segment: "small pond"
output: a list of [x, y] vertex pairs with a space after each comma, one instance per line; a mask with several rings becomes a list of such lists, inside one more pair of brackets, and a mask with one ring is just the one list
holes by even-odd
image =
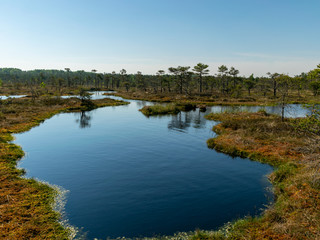
[[[151, 102], [129, 100], [130, 105], [100, 108], [90, 112], [76, 113], [62, 113], [55, 116], [27, 132], [15, 135], [15, 143], [21, 145], [26, 155], [18, 166], [27, 169], [27, 177], [33, 177], [60, 186], [69, 191], [65, 208], [66, 216], [70, 224], [83, 229], [89, 239], [97, 238], [102, 239], [125, 236], [130, 237], [166, 235], [181, 231], [192, 231], [196, 229], [216, 229], [227, 222], [246, 215], [255, 215], [261, 213], [261, 209], [272, 200], [272, 194], [266, 189], [271, 186], [266, 177], [273, 170], [270, 166], [246, 159], [234, 158], [207, 148], [206, 140], [216, 135], [211, 130], [215, 122], [206, 120], [203, 116], [211, 112], [223, 111], [232, 108], [219, 106], [210, 108], [204, 113], [198, 111], [184, 112], [174, 116], [146, 117], [137, 110]], [[251, 111], [257, 111], [258, 107], [241, 107]], [[297, 115], [304, 115], [304, 111], [298, 108]], [[93, 98], [104, 97], [100, 91]], [[267, 107], [267, 111], [277, 111], [277, 108]]]

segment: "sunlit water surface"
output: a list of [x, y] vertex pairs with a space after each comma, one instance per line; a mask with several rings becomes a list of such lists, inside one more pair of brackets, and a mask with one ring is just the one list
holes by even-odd
[[19, 98], [26, 97], [26, 95], [8, 95], [10, 96], [1, 95], [0, 98], [0, 100], [6, 100], [10, 98]]
[[[206, 140], [216, 135], [211, 131], [215, 122], [205, 120], [204, 116], [210, 112], [226, 111], [226, 107], [211, 107], [204, 114], [197, 110], [172, 116], [153, 117], [147, 118], [137, 110], [152, 103], [140, 101], [132, 101], [128, 106], [106, 107], [83, 113], [65, 113], [56, 115], [39, 126], [25, 133], [17, 134], [15, 143], [20, 144], [27, 155], [18, 166], [27, 169], [27, 177], [33, 177], [60, 186], [69, 191], [65, 208], [67, 218], [72, 225], [82, 228], [88, 239], [126, 236], [130, 237], [164, 235], [172, 234], [179, 231], [191, 231], [197, 229], [216, 229], [228, 221], [247, 215], [259, 214], [272, 197], [267, 189], [270, 185], [266, 176], [273, 170], [270, 166], [246, 159], [234, 158], [207, 148]], [[255, 111], [259, 108], [251, 107], [246, 109]], [[269, 108], [268, 111], [279, 111], [274, 108]], [[300, 108], [298, 115], [305, 114]], [[99, 93], [94, 98], [104, 97]]]

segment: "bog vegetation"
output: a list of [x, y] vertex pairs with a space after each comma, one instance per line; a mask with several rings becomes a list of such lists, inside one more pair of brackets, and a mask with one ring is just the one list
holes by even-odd
[[263, 111], [256, 113], [229, 113], [211, 114], [206, 117], [211, 120], [222, 121], [212, 129], [220, 135], [207, 141], [208, 147], [233, 155], [245, 157], [273, 165], [276, 169], [269, 177], [274, 187], [275, 203], [267, 209], [261, 217], [242, 219], [227, 227], [228, 231], [224, 228], [214, 234], [199, 232], [195, 235], [195, 239], [320, 239], [320, 233], [320, 168], [320, 136], [319, 132], [320, 124], [320, 109], [313, 109], [312, 113], [305, 118], [289, 119], [282, 121], [280, 116], [270, 115]]
[[36, 97], [45, 93], [60, 94], [64, 94], [72, 88], [112, 89], [113, 90], [128, 92], [140, 92], [150, 94], [156, 94], [163, 97], [173, 95], [184, 95], [188, 97], [202, 96], [212, 100], [217, 99], [228, 101], [232, 98], [245, 99], [242, 101], [255, 101], [261, 98], [265, 100], [269, 98], [279, 98], [284, 101], [288, 98], [295, 102], [303, 101], [308, 102], [311, 97], [317, 97], [320, 93], [320, 80], [319, 76], [320, 68], [320, 64], [314, 70], [292, 77], [285, 74], [273, 73], [267, 73], [267, 77], [260, 77], [252, 75], [248, 77], [241, 76], [239, 71], [233, 67], [228, 68], [226, 65], [219, 66], [216, 74], [210, 74], [206, 64], [199, 63], [192, 68], [188, 66], [169, 67], [167, 72], [164, 70], [160, 70], [153, 75], [145, 75], [138, 71], [136, 74], [127, 74], [127, 70], [123, 69], [118, 73], [114, 72], [110, 73], [98, 73], [96, 69], [90, 72], [80, 71], [71, 71], [70, 67], [63, 70], [41, 70], [23, 71], [19, 69], [11, 68], [0, 68], [0, 82], [4, 85], [8, 86], [8, 91], [1, 90], [2, 93], [7, 93], [20, 91], [24, 92], [28, 91], [31, 96]]
[[23, 178], [24, 170], [16, 168], [17, 161], [25, 154], [20, 147], [12, 143], [13, 138], [11, 134], [26, 131], [35, 126], [40, 124], [41, 122], [57, 113], [64, 111], [82, 111], [104, 106], [114, 106], [128, 103], [110, 99], [94, 100], [73, 98], [67, 99], [46, 96], [42, 96], [35, 99], [30, 98], [18, 99], [9, 99], [0, 101], [0, 239], [69, 239], [73, 237], [74, 232], [59, 223], [60, 214], [52, 210], [53, 203], [58, 192], [49, 186], [32, 179]]
[[157, 115], [172, 114], [176, 114], [180, 112], [181, 111], [188, 111], [196, 109], [196, 105], [195, 104], [187, 103], [169, 103], [171, 104], [164, 105], [158, 104], [150, 106], [145, 106], [141, 109], [138, 111], [141, 111], [144, 115], [148, 116]]
[[[45, 119], [62, 111], [83, 111], [102, 106], [112, 106], [126, 103], [109, 99], [99, 100], [92, 100], [86, 90], [95, 90], [102, 89], [115, 90], [122, 96], [130, 98], [172, 103], [166, 106], [157, 105], [140, 110], [147, 115], [174, 113], [192, 108], [197, 104], [204, 109], [206, 105], [223, 104], [280, 104], [283, 111], [288, 103], [307, 103], [312, 111], [308, 117], [296, 119], [288, 119], [283, 116], [270, 115], [262, 111], [257, 113], [226, 113], [209, 115], [208, 119], [222, 122], [213, 128], [220, 136], [208, 140], [208, 147], [233, 155], [247, 157], [273, 165], [277, 170], [269, 177], [274, 186], [275, 204], [269, 207], [261, 217], [243, 219], [227, 225], [217, 232], [200, 231], [187, 235], [182, 234], [184, 239], [320, 239], [320, 147], [320, 122], [318, 104], [320, 100], [320, 65], [308, 72], [292, 77], [284, 74], [268, 73], [266, 77], [243, 77], [235, 67], [219, 66], [217, 74], [210, 74], [207, 65], [199, 63], [191, 69], [189, 66], [170, 67], [167, 73], [161, 69], [154, 75], [144, 75], [140, 72], [129, 74], [123, 69], [118, 73], [98, 73], [95, 69], [90, 72], [65, 70], [42, 70], [24, 71], [12, 68], [0, 68], [0, 95], [27, 94], [28, 98], [0, 100], [0, 239], [66, 239], [72, 237], [67, 229], [58, 223], [59, 215], [51, 209], [56, 192], [51, 188], [34, 180], [22, 178], [24, 171], [16, 168], [16, 161], [24, 155], [21, 148], [11, 143], [13, 133], [25, 131], [37, 125]], [[77, 94], [81, 98], [61, 99], [60, 95]], [[180, 234], [167, 238], [181, 239]]]

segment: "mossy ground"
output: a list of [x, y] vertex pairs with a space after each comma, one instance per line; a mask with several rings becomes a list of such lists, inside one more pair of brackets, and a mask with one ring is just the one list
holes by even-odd
[[[158, 92], [159, 93], [136, 91], [130, 91], [128, 92], [124, 91], [118, 90], [114, 93], [108, 93], [105, 95], [114, 95], [129, 99], [141, 100], [155, 102], [164, 102], [185, 103], [189, 103], [197, 105], [203, 105], [212, 106], [216, 105], [233, 106], [238, 106], [242, 105], [251, 106], [258, 106], [275, 105], [280, 102], [280, 97], [275, 98], [271, 95], [263, 96], [261, 94], [253, 92], [251, 95], [244, 94], [239, 97], [234, 97], [217, 92], [205, 94], [195, 94], [189, 95], [166, 92], [162, 93]], [[313, 96], [312, 92], [306, 91], [299, 93], [295, 91], [290, 91], [287, 101], [290, 103], [298, 104], [311, 103], [320, 103], [320, 96]]]
[[[1, 101], [0, 110], [0, 239], [12, 240], [23, 239], [67, 239], [71, 238], [71, 233], [58, 222], [60, 214], [54, 211], [52, 207], [55, 198], [58, 192], [46, 184], [41, 183], [33, 179], [29, 179], [23, 178], [24, 170], [16, 168], [17, 161], [23, 157], [24, 153], [20, 146], [10, 143], [13, 139], [11, 134], [26, 131], [33, 127], [38, 125], [46, 119], [58, 113], [66, 111], [77, 111], [86, 110], [86, 106], [81, 106], [81, 101], [75, 98], [69, 99], [63, 99], [47, 97], [41, 97], [35, 100], [29, 99], [12, 99]], [[107, 99], [93, 100], [94, 108], [105, 106], [114, 106], [128, 103]]]
[[188, 103], [181, 104], [183, 103], [178, 104], [170, 103], [171, 104], [161, 105], [160, 104], [149, 106], [145, 106], [141, 109], [138, 111], [141, 111], [144, 115], [149, 116], [159, 115], [170, 114], [176, 114], [180, 112], [181, 111], [188, 111], [192, 110], [196, 108], [196, 105]]
[[[308, 133], [296, 128], [298, 119], [286, 119], [283, 123], [280, 117], [262, 112], [258, 113], [231, 113], [211, 114], [206, 117], [212, 120], [221, 121], [221, 123], [215, 126], [213, 130], [220, 135], [207, 141], [209, 147], [232, 155], [246, 157], [269, 164], [275, 167], [275, 171], [268, 177], [274, 185], [275, 203], [267, 209], [261, 217], [257, 218], [240, 220], [234, 223], [231, 230], [222, 239], [320, 239], [320, 173], [319, 169], [320, 163], [320, 136]], [[200, 236], [196, 239], [220, 239], [206, 235], [203, 237]]]
[[240, 239], [247, 240], [273, 239], [280, 240], [320, 239], [320, 136], [313, 134], [307, 133], [302, 129], [296, 128], [303, 119], [287, 119], [282, 123], [281, 117], [267, 114], [263, 111], [256, 113], [228, 113], [210, 114], [205, 117], [211, 120], [222, 122], [212, 128], [219, 135], [207, 141], [208, 147], [235, 156], [247, 157], [274, 166], [275, 170], [269, 177], [274, 187], [275, 202], [266, 209], [261, 217], [248, 217], [228, 223], [217, 231], [198, 230], [194, 232], [184, 233], [178, 233], [172, 236], [166, 236], [151, 238], [141, 238], [147, 240], [163, 239], [178, 240], [236, 240]]
[[[320, 161], [319, 136], [312, 134], [308, 134], [296, 127], [297, 123], [288, 119], [282, 123], [280, 117], [259, 113], [234, 113], [212, 114], [206, 118], [222, 122], [213, 128], [220, 136], [208, 140], [208, 146], [232, 155], [246, 157], [275, 166], [276, 171], [268, 177], [274, 185], [275, 203], [267, 209], [261, 217], [241, 219], [225, 226], [218, 231], [198, 231], [191, 233], [179, 233], [173, 236], [154, 238], [153, 239], [272, 239], [320, 239]], [[22, 178], [24, 171], [16, 168], [16, 162], [24, 155], [21, 148], [11, 143], [13, 133], [25, 131], [57, 113], [64, 111], [78, 111], [85, 110], [80, 101], [75, 99], [59, 100], [41, 98], [34, 101], [30, 99], [16, 99], [1, 105], [0, 124], [0, 239], [68, 239], [69, 232], [58, 223], [59, 214], [52, 210], [52, 204], [56, 192], [46, 185], [31, 179]], [[132, 93], [126, 94], [120, 92], [121, 97], [153, 101], [191, 103], [211, 105], [219, 104], [226, 105], [258, 105], [263, 104], [263, 99], [248, 101], [244, 99], [228, 101], [190, 98], [186, 96], [136, 96]], [[96, 107], [110, 105], [126, 104], [122, 102], [100, 100], [96, 101]], [[310, 99], [306, 97], [302, 100], [307, 103]], [[274, 100], [265, 102], [272, 105]]]

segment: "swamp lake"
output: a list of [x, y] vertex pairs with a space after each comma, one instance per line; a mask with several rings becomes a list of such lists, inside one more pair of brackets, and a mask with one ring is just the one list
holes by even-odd
[[[272, 166], [240, 158], [234, 158], [207, 148], [206, 141], [216, 135], [211, 129], [217, 122], [207, 120], [203, 117], [209, 113], [229, 110], [233, 107], [210, 106], [205, 113], [198, 111], [182, 112], [176, 115], [147, 117], [138, 111], [142, 106], [155, 104], [150, 102], [134, 100], [128, 100], [131, 104], [121, 106], [100, 108], [89, 112], [77, 113], [62, 113], [54, 116], [27, 132], [15, 135], [15, 143], [21, 146], [27, 155], [19, 162], [19, 168], [26, 168], [26, 177], [31, 177], [59, 186], [69, 191], [66, 197], [65, 216], [71, 225], [82, 229], [88, 239], [99, 238], [134, 237], [162, 235], [171, 235], [176, 232], [200, 229], [211, 230], [223, 226], [224, 223], [249, 215], [253, 216], [260, 213], [272, 199], [272, 193], [267, 189], [271, 186], [266, 176], [272, 172]], [[100, 91], [93, 95], [93, 99], [105, 97]], [[261, 107], [240, 107], [250, 111], [256, 111]], [[279, 111], [274, 107], [264, 107], [269, 112]], [[304, 111], [300, 109], [299, 114], [305, 115]], [[110, 96], [116, 99], [122, 98]]]

